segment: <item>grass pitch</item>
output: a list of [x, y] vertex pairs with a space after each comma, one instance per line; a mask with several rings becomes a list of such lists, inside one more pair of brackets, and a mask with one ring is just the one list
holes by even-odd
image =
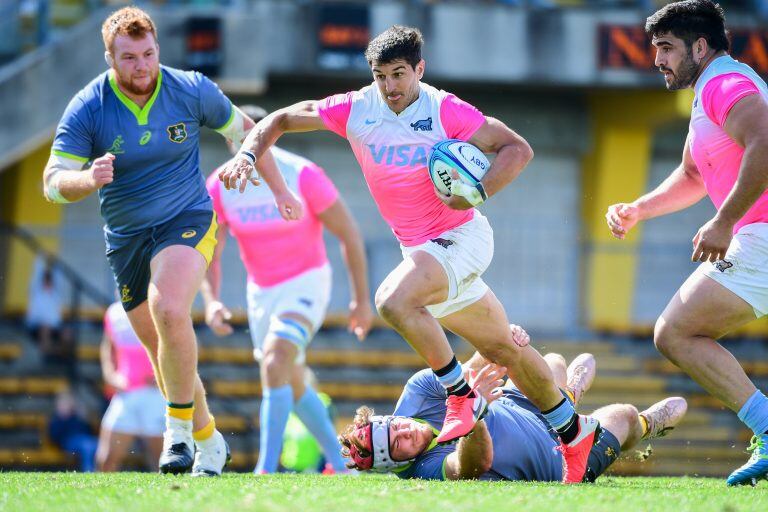
[[227, 474], [219, 479], [198, 479], [150, 474], [0, 473], [0, 510], [5, 512], [28, 511], [137, 511], [158, 512], [166, 510], [198, 512], [217, 511], [355, 511], [376, 510], [444, 512], [483, 510], [488, 511], [605, 511], [616, 512], [675, 511], [768, 511], [768, 483], [763, 482], [756, 488], [727, 488], [723, 479], [685, 478], [635, 478], [603, 477], [594, 485], [563, 486], [559, 484], [498, 482], [452, 482], [402, 481], [389, 476], [327, 477], [312, 475], [288, 475], [256, 476], [249, 474]]

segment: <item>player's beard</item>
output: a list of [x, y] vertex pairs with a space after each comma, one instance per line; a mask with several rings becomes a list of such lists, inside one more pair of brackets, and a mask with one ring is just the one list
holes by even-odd
[[133, 77], [126, 80], [121, 79], [120, 84], [125, 90], [134, 95], [141, 96], [147, 95], [153, 93], [157, 85], [158, 73], [157, 71], [150, 71], [150, 75], [151, 79], [146, 86], [142, 86], [134, 82]]
[[[689, 87], [694, 83], [699, 71], [699, 65], [697, 65], [693, 59], [692, 50], [689, 49], [688, 53], [680, 63], [676, 72], [673, 72], [671, 81], [666, 84], [667, 90], [681, 90]], [[672, 71], [668, 68], [663, 68], [662, 66], [661, 71], [665, 70]]]

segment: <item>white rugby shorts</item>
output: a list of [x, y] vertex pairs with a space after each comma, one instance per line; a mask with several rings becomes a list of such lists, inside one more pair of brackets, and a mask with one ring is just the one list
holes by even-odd
[[449, 283], [448, 299], [442, 303], [426, 306], [427, 310], [437, 319], [461, 310], [483, 297], [489, 288], [481, 277], [489, 265], [493, 257], [494, 249], [493, 232], [487, 219], [476, 209], [473, 219], [458, 227], [447, 231], [435, 238], [416, 246], [408, 247], [400, 246], [404, 258], [418, 251], [424, 251], [436, 258], [446, 272]]
[[[307, 344], [321, 326], [325, 317], [330, 298], [332, 275], [330, 266], [327, 262], [324, 266], [309, 270], [274, 286], [260, 287], [251, 281], [247, 285], [247, 294], [248, 316], [251, 337], [254, 347], [254, 357], [260, 362], [263, 356], [262, 348], [264, 340], [270, 333], [270, 328], [279, 317], [288, 313], [301, 315], [311, 323], [312, 329]], [[295, 343], [299, 351], [296, 362], [300, 364], [304, 362], [306, 346], [300, 346]]]
[[768, 223], [756, 223], [744, 226], [734, 236], [724, 259], [713, 263], [705, 262], [700, 265], [695, 272], [701, 273], [714, 280], [744, 300], [751, 305], [757, 318], [768, 315]]
[[153, 385], [116, 393], [112, 398], [102, 420], [102, 427], [113, 432], [144, 437], [157, 437], [162, 436], [165, 429], [165, 423], [166, 401], [157, 387]]

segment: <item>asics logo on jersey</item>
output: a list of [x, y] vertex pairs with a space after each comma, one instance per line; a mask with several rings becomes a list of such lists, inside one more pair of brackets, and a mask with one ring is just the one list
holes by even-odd
[[421, 145], [405, 145], [395, 146], [368, 144], [367, 146], [376, 164], [381, 164], [392, 165], [400, 167], [414, 167], [427, 165], [427, 149]]
[[182, 233], [181, 237], [185, 239], [191, 238], [195, 236], [197, 234], [195, 230], [190, 230], [183, 233]]
[[423, 120], [418, 120], [415, 122], [410, 124], [414, 131], [432, 131], [432, 118], [430, 117]]
[[186, 128], [184, 123], [179, 123], [167, 127], [167, 131], [169, 135], [169, 139], [173, 142], [178, 143], [182, 143], [187, 137], [187, 133]]
[[114, 154], [122, 154], [126, 151], [120, 147], [124, 144], [124, 140], [122, 135], [118, 135], [114, 140], [107, 152]]
[[151, 131], [145, 131], [139, 141], [139, 144], [142, 146], [148, 143], [150, 139], [152, 134]]

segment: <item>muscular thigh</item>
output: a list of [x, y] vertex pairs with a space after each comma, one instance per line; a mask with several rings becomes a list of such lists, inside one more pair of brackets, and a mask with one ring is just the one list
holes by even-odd
[[448, 299], [448, 278], [445, 270], [435, 257], [424, 251], [416, 251], [406, 257], [384, 280], [377, 291], [377, 304], [387, 300], [394, 300], [418, 307], [441, 303]]
[[488, 290], [482, 298], [457, 312], [448, 315], [439, 319], [442, 326], [465, 339], [482, 352], [485, 347], [498, 345], [499, 341], [510, 338], [510, 330], [507, 316], [501, 303], [492, 291]]
[[659, 320], [657, 328], [671, 328], [677, 331], [692, 335], [705, 336], [716, 339], [756, 318], [753, 308], [743, 299], [719, 283], [700, 272], [694, 272], [679, 289], [666, 307]]

